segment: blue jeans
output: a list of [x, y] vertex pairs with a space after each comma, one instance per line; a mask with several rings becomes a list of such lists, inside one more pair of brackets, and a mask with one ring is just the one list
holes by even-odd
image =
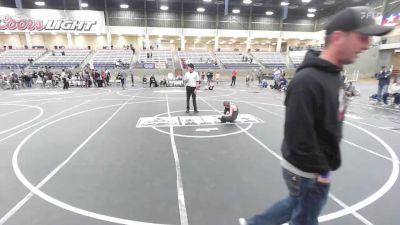
[[264, 212], [247, 220], [248, 225], [280, 225], [289, 221], [289, 225], [318, 225], [318, 217], [324, 205], [326, 204], [328, 196], [330, 184], [325, 184], [317, 182], [316, 179], [310, 179], [298, 176], [284, 169], [283, 170], [283, 176], [289, 191], [289, 196], [286, 198], [276, 203]]
[[[378, 97], [378, 102], [382, 102], [381, 101], [384, 95], [388, 93], [388, 85], [378, 85], [378, 93], [377, 91]], [[387, 104], [387, 97], [383, 99], [385, 104]]]

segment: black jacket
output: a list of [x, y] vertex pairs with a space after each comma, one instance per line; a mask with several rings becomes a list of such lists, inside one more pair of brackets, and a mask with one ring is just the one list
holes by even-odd
[[296, 74], [288, 86], [285, 102], [286, 108], [286, 114], [284, 138], [281, 150], [284, 158], [295, 167], [305, 172], [318, 173], [322, 174], [330, 170], [334, 170], [338, 169], [341, 163], [340, 150], [340, 142], [342, 135], [342, 123], [346, 106], [340, 73], [342, 68], [335, 65], [319, 57], [319, 52], [311, 50], [307, 54], [301, 66], [297, 69]]

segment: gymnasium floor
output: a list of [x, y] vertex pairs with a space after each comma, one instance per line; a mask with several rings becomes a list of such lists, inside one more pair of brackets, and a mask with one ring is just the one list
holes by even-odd
[[[198, 107], [201, 113], [186, 115], [184, 88], [144, 88], [140, 86], [123, 90], [119, 88], [96, 89], [72, 88], [68, 91], [57, 89], [38, 89], [0, 92], [0, 224], [13, 225], [84, 225], [129, 224], [235, 225], [239, 217], [248, 217], [261, 211], [288, 193], [283, 181], [279, 164], [284, 119], [283, 94], [269, 89], [250, 88], [240, 85], [232, 87], [225, 83], [217, 85], [214, 91], [204, 90], [198, 94]], [[400, 139], [400, 110], [371, 105], [367, 97], [375, 87], [375, 83], [360, 84], [362, 96], [351, 101], [344, 127], [344, 137], [342, 144], [343, 165], [333, 176], [330, 198], [320, 218], [321, 224], [332, 225], [400, 225], [399, 205], [400, 199], [399, 167]], [[237, 103], [243, 118], [235, 124], [214, 124], [215, 116], [223, 110], [222, 103], [225, 99]]]

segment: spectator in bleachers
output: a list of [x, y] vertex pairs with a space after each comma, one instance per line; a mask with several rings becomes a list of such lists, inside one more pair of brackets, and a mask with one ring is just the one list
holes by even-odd
[[253, 60], [252, 56], [251, 58], [250, 56], [250, 62], [248, 63], [252, 64]]
[[183, 79], [186, 85], [186, 113], [189, 113], [190, 108], [189, 105], [190, 100], [190, 96], [192, 96], [194, 111], [194, 113], [198, 113], [196, 99], [196, 93], [200, 86], [200, 78], [197, 72], [195, 71], [194, 70], [194, 65], [192, 64], [188, 64], [188, 70], [185, 74], [184, 78]]
[[237, 71], [235, 70], [233, 70], [231, 74], [232, 74], [232, 79], [230, 87], [231, 86], [235, 86], [237, 74]]

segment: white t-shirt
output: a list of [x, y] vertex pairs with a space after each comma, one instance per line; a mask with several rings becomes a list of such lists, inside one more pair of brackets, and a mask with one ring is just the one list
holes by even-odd
[[200, 81], [200, 79], [198, 73], [195, 71], [194, 70], [191, 74], [189, 71], [185, 73], [184, 79], [187, 83], [186, 82], [186, 86], [195, 87], [197, 86], [197, 83], [196, 82]]

